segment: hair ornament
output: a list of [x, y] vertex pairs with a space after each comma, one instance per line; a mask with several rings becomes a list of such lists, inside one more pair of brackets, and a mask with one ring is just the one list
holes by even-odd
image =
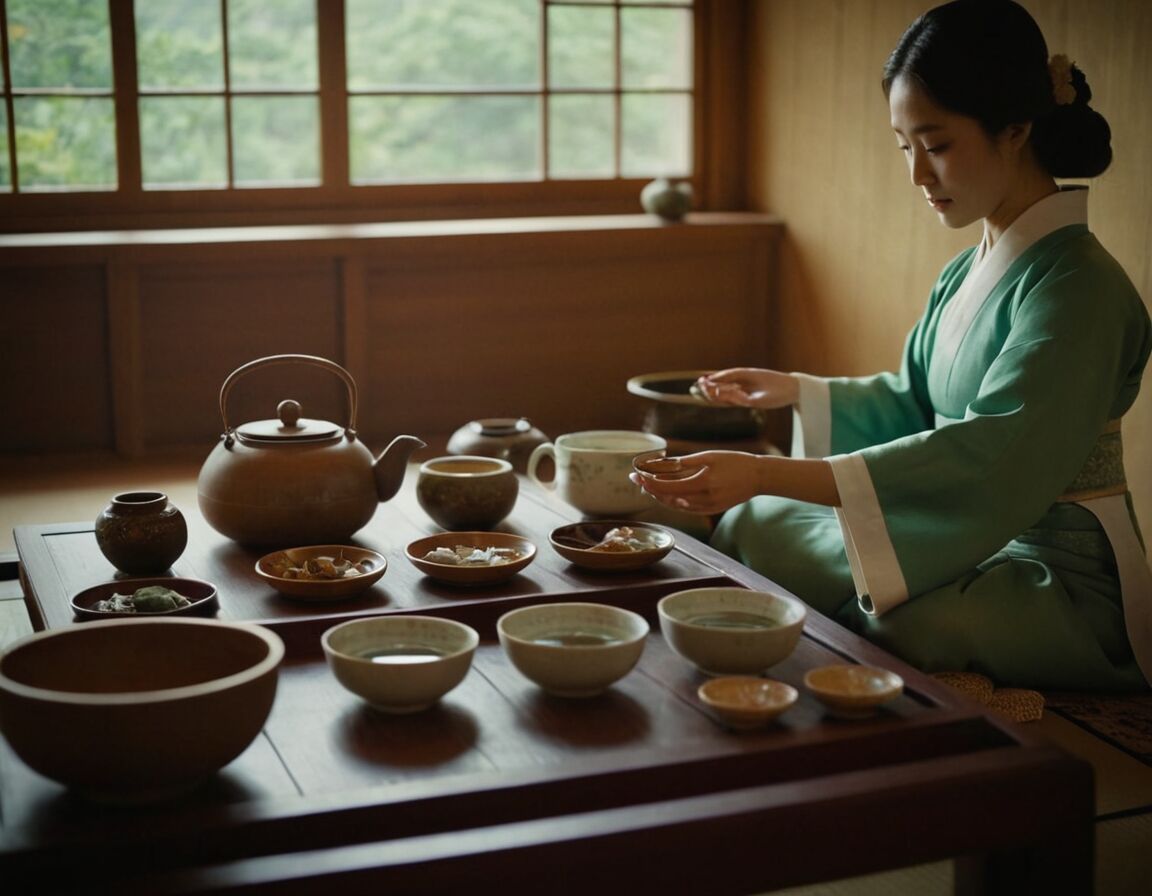
[[1051, 57], [1048, 66], [1053, 88], [1053, 96], [1056, 104], [1061, 106], [1073, 104], [1077, 98], [1077, 91], [1072, 79], [1073, 64], [1065, 54], [1058, 54]]

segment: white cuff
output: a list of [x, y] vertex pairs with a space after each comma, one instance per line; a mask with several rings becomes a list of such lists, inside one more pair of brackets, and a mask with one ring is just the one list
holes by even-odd
[[865, 461], [858, 453], [828, 457], [842, 504], [836, 510], [845, 542], [845, 547], [861, 609], [870, 615], [879, 616], [908, 599], [907, 586], [887, 530], [881, 507]]
[[824, 458], [830, 453], [831, 415], [829, 387], [826, 379], [801, 373], [793, 373], [799, 384], [798, 399], [793, 409], [793, 436], [791, 456], [803, 458]]

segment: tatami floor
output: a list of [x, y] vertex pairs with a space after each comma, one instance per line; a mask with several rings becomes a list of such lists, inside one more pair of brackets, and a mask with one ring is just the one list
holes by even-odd
[[[35, 459], [0, 462], [0, 648], [31, 631], [15, 572], [15, 547], [11, 530], [18, 525], [94, 520], [113, 494], [134, 490], [161, 490], [179, 507], [196, 507], [196, 477], [201, 457], [180, 457], [142, 462]], [[1150, 891], [1152, 876], [1152, 769], [1061, 718], [1048, 713], [1038, 724], [1043, 732], [1071, 752], [1091, 761], [1097, 772], [1097, 893], [1102, 896], [1143, 896]], [[941, 862], [877, 875], [784, 891], [792, 896], [864, 896], [900, 894], [931, 895], [952, 893], [951, 863]]]

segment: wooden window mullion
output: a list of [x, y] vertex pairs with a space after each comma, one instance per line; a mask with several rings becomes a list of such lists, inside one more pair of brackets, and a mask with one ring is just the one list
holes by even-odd
[[614, 101], [613, 151], [614, 165], [614, 177], [623, 178], [623, 125], [624, 121], [623, 104], [623, 41], [622, 36], [623, 16], [620, 2], [614, 3], [614, 89], [613, 93]]
[[0, 0], [0, 29], [3, 39], [0, 43], [0, 63], [3, 67], [4, 101], [7, 124], [7, 142], [5, 150], [9, 157], [9, 168], [12, 193], [19, 193], [19, 174], [17, 164], [13, 92], [9, 52], [6, 2]]
[[232, 93], [230, 69], [230, 41], [228, 17], [228, 0], [219, 0], [221, 20], [222, 50], [222, 59], [224, 83], [224, 109], [227, 188], [231, 190], [235, 188], [234, 142], [233, 135], [232, 108]]
[[546, 181], [551, 178], [550, 130], [551, 112], [551, 88], [549, 54], [550, 32], [550, 6], [547, 0], [540, 0], [539, 42], [541, 82], [540, 105], [541, 124], [540, 129], [541, 157], [541, 179]]
[[343, 0], [317, 0], [316, 18], [318, 50], [319, 104], [319, 147], [321, 166], [321, 182], [323, 188], [345, 194], [350, 186], [349, 129], [346, 48], [346, 28], [345, 5]]
[[122, 195], [139, 195], [143, 183], [139, 113], [139, 85], [136, 61], [136, 43], [134, 9], [135, 0], [109, 0], [109, 13], [111, 42], [117, 157], [117, 190]]

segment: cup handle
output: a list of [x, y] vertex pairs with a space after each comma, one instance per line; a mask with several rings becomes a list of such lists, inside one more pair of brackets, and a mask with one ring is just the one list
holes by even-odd
[[555, 477], [552, 481], [543, 481], [537, 475], [538, 464], [546, 457], [550, 457], [555, 460], [554, 444], [550, 442], [545, 442], [535, 447], [528, 459], [526, 470], [527, 476], [535, 483], [546, 490], [552, 491], [556, 489]]

